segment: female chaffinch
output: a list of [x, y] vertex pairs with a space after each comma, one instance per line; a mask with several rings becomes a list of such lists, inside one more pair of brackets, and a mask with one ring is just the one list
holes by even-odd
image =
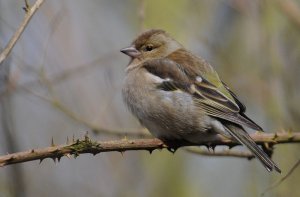
[[253, 140], [244, 129], [243, 126], [256, 130], [262, 131], [262, 128], [245, 115], [246, 107], [241, 103], [237, 97], [219, 77], [213, 67], [202, 58], [195, 55], [186, 49], [163, 30], [154, 29], [145, 32], [140, 35], [132, 42], [131, 46], [120, 51], [132, 58], [126, 69], [126, 77], [122, 92], [124, 100], [130, 110], [147, 129], [156, 137], [166, 142], [186, 142], [195, 143], [215, 138], [221, 135], [233, 138], [245, 146], [258, 158], [268, 171], [276, 170], [278, 172], [282, 172], [279, 168], [269, 157]]

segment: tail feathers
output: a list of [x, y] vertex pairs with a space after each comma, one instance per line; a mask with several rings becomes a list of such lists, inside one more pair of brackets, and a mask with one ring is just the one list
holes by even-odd
[[232, 124], [226, 124], [228, 125], [224, 125], [226, 129], [227, 132], [231, 135], [238, 141], [242, 144], [244, 145], [258, 158], [268, 171], [276, 170], [277, 172], [281, 173], [281, 171], [279, 167], [274, 163], [264, 151], [260, 148], [258, 146], [249, 135], [241, 126]]

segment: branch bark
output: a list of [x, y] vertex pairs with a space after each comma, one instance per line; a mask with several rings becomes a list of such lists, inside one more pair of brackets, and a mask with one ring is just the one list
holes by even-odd
[[26, 1], [24, 9], [26, 12], [25, 16], [21, 24], [8, 43], [0, 55], [0, 65], [6, 58], [10, 53], [13, 48], [28, 24], [33, 15], [34, 15], [40, 6], [41, 6], [44, 1], [45, 0], [37, 0], [34, 4], [34, 5], [30, 7]]
[[[103, 152], [108, 152], [117, 151], [122, 153], [126, 151], [135, 150], [146, 150], [151, 153], [153, 150], [167, 148], [171, 148], [160, 140], [158, 139], [140, 139], [130, 140], [126, 139], [113, 141], [93, 141], [86, 135], [84, 139], [74, 141], [70, 144], [62, 145], [55, 146], [53, 141], [51, 147], [44, 148], [38, 149], [32, 149], [28, 151], [21, 152], [10, 154], [4, 156], [0, 156], [0, 166], [10, 165], [13, 164], [36, 160], [40, 160], [41, 161], [46, 158], [51, 158], [55, 161], [57, 160], [59, 161], [61, 157], [65, 156], [70, 157], [72, 154], [75, 158], [81, 154], [90, 153], [94, 155]], [[252, 134], [251, 136], [257, 144], [263, 145], [267, 144], [272, 145], [288, 143], [300, 143], [300, 133], [289, 133], [277, 133], [273, 134], [267, 133], [260, 133]], [[198, 146], [202, 145], [210, 147], [221, 145], [225, 145], [231, 147], [239, 145], [236, 141], [223, 137], [219, 137], [215, 139], [208, 141], [202, 140], [204, 141], [198, 144], [179, 143], [181, 144], [174, 144], [179, 147], [184, 146]], [[231, 156], [228, 152], [225, 156]]]
[[186, 148], [185, 150], [190, 153], [204, 156], [208, 156], [223, 157], [232, 157], [245, 158], [250, 160], [254, 158], [256, 157], [249, 151], [245, 151], [231, 150], [231, 149], [216, 151], [214, 150], [212, 151], [208, 149], [206, 150], [203, 148], [196, 148], [192, 147], [190, 148]]

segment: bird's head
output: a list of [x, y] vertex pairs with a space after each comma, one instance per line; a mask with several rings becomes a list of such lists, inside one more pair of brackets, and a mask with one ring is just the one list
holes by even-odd
[[139, 35], [132, 43], [130, 47], [128, 47], [121, 49], [121, 52], [129, 56], [133, 59], [138, 59], [142, 61], [151, 59], [156, 58], [162, 58], [167, 56], [173, 52], [182, 47], [183, 46], [176, 41], [164, 31], [162, 30], [157, 29], [153, 29], [145, 32]]

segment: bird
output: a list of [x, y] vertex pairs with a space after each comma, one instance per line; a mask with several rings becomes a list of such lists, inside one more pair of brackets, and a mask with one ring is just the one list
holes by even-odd
[[194, 54], [188, 50], [165, 31], [160, 29], [150, 29], [140, 34], [133, 41], [130, 46], [119, 50], [130, 57], [130, 61], [125, 70], [126, 74], [122, 90], [122, 96], [125, 103], [131, 112], [139, 121], [142, 125], [148, 129], [153, 136], [165, 142], [175, 145], [171, 142], [184, 142], [197, 144], [204, 139], [208, 140], [223, 136], [233, 139], [247, 147], [263, 165], [269, 171], [275, 170], [280, 173], [280, 169], [272, 160], [255, 142], [247, 132], [244, 127], [259, 131], [264, 131], [261, 127], [245, 115], [246, 109], [245, 105], [240, 101], [236, 95], [220, 78], [218, 74], [210, 64], [203, 58]]

